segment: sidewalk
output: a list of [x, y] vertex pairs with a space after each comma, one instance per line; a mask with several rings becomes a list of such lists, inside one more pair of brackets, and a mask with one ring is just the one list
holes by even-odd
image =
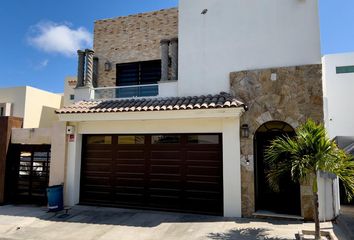
[[[0, 240], [74, 240], [78, 239], [93, 240], [110, 240], [114, 239], [125, 240], [245, 240], [290, 240], [295, 239], [295, 234], [302, 230], [314, 230], [314, 224], [297, 221], [227, 218], [212, 216], [147, 211], [122, 209], [79, 206], [75, 206], [70, 210], [68, 216], [62, 213], [57, 215], [51, 213], [47, 213], [45, 208], [41, 208], [28, 206], [16, 206], [8, 205], [6, 206], [0, 206]], [[329, 231], [333, 231], [333, 224], [330, 222], [321, 224], [322, 230]]]
[[338, 227], [344, 232], [347, 237], [348, 240], [350, 240], [354, 239], [354, 206], [341, 206], [341, 215], [338, 217], [337, 222]]

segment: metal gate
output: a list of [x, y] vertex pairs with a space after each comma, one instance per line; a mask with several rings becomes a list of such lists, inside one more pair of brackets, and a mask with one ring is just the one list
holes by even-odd
[[7, 175], [6, 188], [7, 198], [9, 202], [27, 203], [36, 204], [46, 204], [46, 189], [48, 186], [49, 181], [50, 161], [51, 156], [50, 145], [12, 145], [10, 150], [11, 150], [7, 160]]

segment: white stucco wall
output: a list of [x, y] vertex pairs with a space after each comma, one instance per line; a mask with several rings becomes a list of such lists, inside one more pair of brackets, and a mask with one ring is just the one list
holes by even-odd
[[[179, 11], [179, 96], [217, 93], [224, 91], [229, 92], [229, 72], [237, 71], [264, 68], [313, 64], [321, 63], [318, 6], [317, 0], [269, 0], [265, 1], [253, 0], [180, 0]], [[205, 9], [209, 10], [204, 16], [200, 13]]]
[[64, 85], [64, 91], [63, 102], [64, 106], [66, 106], [70, 105], [74, 103], [74, 100], [71, 100], [70, 97], [71, 95], [75, 95], [75, 90], [74, 90], [76, 86], [72, 85], [74, 84], [72, 83], [77, 81], [77, 77], [71, 76], [69, 76], [65, 78]]
[[26, 100], [25, 105], [24, 124], [24, 128], [38, 128], [36, 127], [45, 128], [51, 128], [54, 122], [58, 121], [58, 118], [54, 111], [58, 109], [62, 106], [62, 95], [53, 93], [30, 87], [26, 87]]
[[354, 113], [351, 109], [351, 105], [353, 101], [354, 89], [354, 73], [350, 73], [336, 74], [336, 67], [345, 66], [354, 66], [354, 53], [346, 53], [344, 54], [339, 54], [327, 55], [323, 57], [323, 70], [324, 86], [325, 116], [325, 120], [328, 131], [331, 138], [338, 136], [354, 136]]
[[332, 179], [324, 177], [318, 176], [318, 184], [319, 206], [319, 217], [321, 221], [330, 221], [334, 219], [339, 215], [340, 211], [340, 203], [339, 188], [339, 184], [338, 179]]
[[[78, 119], [74, 122], [68, 122], [68, 125], [75, 126], [76, 131], [75, 136], [75, 142], [67, 142], [67, 157], [65, 187], [65, 205], [74, 205], [79, 203], [81, 160], [82, 136], [85, 134], [143, 134], [166, 133], [222, 133], [223, 137], [223, 173], [224, 195], [224, 216], [231, 217], [241, 217], [241, 184], [240, 159], [239, 120], [240, 110], [233, 110], [229, 112], [222, 110], [224, 117], [213, 117], [214, 113], [208, 113], [208, 111], [202, 110], [198, 111], [191, 111], [185, 112], [181, 111], [180, 115], [180, 119], [173, 118], [173, 114], [169, 119], [164, 113], [155, 113], [155, 119], [146, 120], [145, 114], [130, 114], [126, 115], [126, 120], [123, 115], [122, 120], [109, 120], [112, 115], [106, 114], [88, 114], [84, 116], [86, 121], [82, 122]], [[71, 118], [75, 120], [75, 115], [61, 115], [61, 120]], [[100, 115], [106, 119], [99, 121], [93, 118]]]
[[19, 117], [22, 118], [24, 117], [25, 107], [26, 91], [26, 87], [17, 87], [13, 88], [4, 88], [0, 89], [0, 103], [12, 103], [11, 108], [11, 115], [15, 117]]

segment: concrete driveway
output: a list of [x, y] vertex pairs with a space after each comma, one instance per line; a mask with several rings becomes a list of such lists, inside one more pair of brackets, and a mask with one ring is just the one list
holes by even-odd
[[[68, 215], [63, 213], [57, 214], [51, 213], [47, 213], [45, 208], [34, 207], [30, 206], [18, 206], [8, 205], [0, 207], [0, 239], [5, 240], [20, 240], [24, 239], [29, 240], [73, 240], [77, 239], [92, 240], [155, 240], [159, 239], [170, 240], [245, 240], [266, 239], [270, 240], [281, 239], [294, 239], [294, 234], [304, 229], [312, 229], [315, 225], [294, 221], [268, 221], [256, 219], [241, 219], [173, 213], [166, 213], [147, 211], [92, 207], [82, 206], [77, 206], [70, 210]], [[328, 229], [332, 228], [332, 223], [327, 223], [321, 226]]]

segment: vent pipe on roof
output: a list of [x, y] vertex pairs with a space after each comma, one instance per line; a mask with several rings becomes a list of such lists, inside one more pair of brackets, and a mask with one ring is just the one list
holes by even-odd
[[94, 56], [94, 51], [89, 49], [86, 49], [85, 54], [86, 52], [86, 71], [85, 86], [90, 87], [94, 86], [93, 85], [93, 74]]
[[80, 87], [84, 86], [84, 77], [85, 59], [85, 52], [81, 50], [79, 50], [77, 51], [78, 55], [78, 65], [77, 82], [77, 87]]
[[171, 39], [171, 80], [178, 80], [178, 38], [176, 37]]
[[169, 70], [169, 46], [170, 40], [166, 39], [162, 39], [160, 43], [161, 45], [161, 81], [166, 81], [168, 80]]

